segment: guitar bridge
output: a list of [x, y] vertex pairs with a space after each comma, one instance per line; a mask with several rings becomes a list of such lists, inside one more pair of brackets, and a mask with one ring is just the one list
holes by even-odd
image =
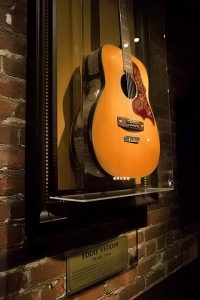
[[139, 137], [125, 136], [124, 138], [124, 142], [132, 143], [137, 144], [140, 142], [140, 138]]
[[117, 117], [117, 122], [118, 126], [126, 130], [131, 131], [142, 131], [144, 130], [144, 126], [143, 122], [135, 120], [133, 120], [123, 117]]

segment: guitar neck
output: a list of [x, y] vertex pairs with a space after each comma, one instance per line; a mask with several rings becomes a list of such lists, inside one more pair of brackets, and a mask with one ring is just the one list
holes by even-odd
[[133, 75], [133, 70], [131, 56], [130, 33], [129, 35], [127, 12], [127, 0], [119, 0], [118, 5], [119, 3], [119, 12], [120, 22], [121, 42], [122, 51], [123, 61], [123, 67], [125, 72], [131, 75]]

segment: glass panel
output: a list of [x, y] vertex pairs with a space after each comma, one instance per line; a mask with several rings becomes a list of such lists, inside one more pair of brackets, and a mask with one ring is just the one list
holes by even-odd
[[135, 11], [137, 11], [137, 18], [135, 15], [135, 33], [137, 38], [139, 38], [136, 44], [136, 54], [145, 64], [148, 72], [149, 82], [149, 98], [152, 106], [159, 132], [160, 148], [160, 154], [157, 169], [149, 177], [150, 185], [152, 186], [164, 188], [173, 188], [173, 175], [171, 133], [171, 122], [170, 115], [169, 96], [168, 81], [167, 66], [164, 21], [164, 6], [163, 1], [152, 1], [149, 3], [146, 1], [135, 0]]
[[99, 199], [108, 199], [114, 197], [136, 195], [168, 190], [173, 188], [169, 100], [165, 46], [164, 25], [162, 9], [162, 2], [149, 4], [148, 1], [114, 0], [54, 0], [55, 48], [56, 83], [55, 96], [57, 103], [57, 138], [58, 190], [64, 200], [81, 201]]

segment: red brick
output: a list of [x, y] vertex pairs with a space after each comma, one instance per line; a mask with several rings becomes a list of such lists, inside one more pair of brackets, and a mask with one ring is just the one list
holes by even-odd
[[11, 220], [23, 218], [25, 217], [25, 204], [23, 200], [17, 199], [19, 200], [14, 200], [10, 205], [10, 216]]
[[156, 225], [152, 227], [149, 227], [145, 232], [145, 241], [148, 241], [154, 238], [159, 237], [159, 236], [164, 234], [165, 232], [165, 226], [163, 225]]
[[7, 58], [6, 56], [4, 57], [3, 58], [3, 69], [6, 75], [7, 75], [19, 78], [25, 79], [26, 75], [26, 66], [23, 62], [15, 60], [16, 59]]
[[146, 246], [142, 245], [138, 247], [138, 258], [139, 260], [145, 257], [145, 247]]
[[161, 280], [164, 279], [165, 275], [165, 271], [164, 267], [162, 267], [156, 270], [148, 276], [147, 275], [146, 282], [146, 287], [152, 286], [151, 285], [156, 283], [156, 282]]
[[122, 284], [121, 277], [121, 275], [116, 275], [118, 276], [115, 276], [111, 278], [107, 281], [106, 282], [106, 293], [110, 293], [120, 288]]
[[40, 291], [32, 291], [25, 294], [16, 296], [15, 295], [15, 300], [41, 300], [40, 293]]
[[167, 270], [168, 274], [174, 271], [182, 265], [183, 261], [181, 256], [177, 256], [175, 257], [167, 263]]
[[151, 270], [154, 265], [155, 265], [157, 261], [156, 257], [151, 257], [153, 258], [150, 258], [147, 260], [143, 262], [138, 265], [138, 273], [140, 276], [148, 274]]
[[[26, 23], [25, 18], [18, 16], [15, 12], [15, 10], [9, 10], [5, 8], [2, 8], [0, 11], [0, 25], [5, 28], [7, 28], [12, 31], [18, 33], [25, 35], [26, 35], [27, 24]], [[11, 24], [9, 24], [6, 22], [7, 18], [7, 14], [9, 14], [11, 18]]]
[[18, 131], [17, 127], [11, 126], [5, 125], [7, 126], [0, 126], [0, 144], [13, 145], [17, 145], [18, 141], [18, 139], [17, 135]]
[[76, 297], [75, 299], [82, 300], [92, 300], [97, 299], [101, 297], [105, 294], [104, 286], [103, 284], [101, 285], [95, 286], [78, 295], [77, 299]]
[[142, 231], [138, 231], [137, 235], [138, 243], [139, 244], [144, 242], [144, 232]]
[[13, 80], [5, 77], [0, 77], [0, 91], [1, 95], [18, 99], [22, 98], [25, 99], [26, 95], [26, 88], [25, 83], [16, 81]]
[[127, 300], [131, 299], [136, 295], [144, 290], [145, 286], [145, 282], [144, 277], [140, 277], [133, 283], [126, 286], [119, 294], [119, 300]]
[[7, 225], [6, 227], [5, 225], [0, 227], [0, 247], [3, 246], [9, 245], [18, 244], [22, 242], [22, 229], [21, 225], [15, 226]]
[[5, 202], [0, 202], [0, 222], [4, 222], [8, 217], [8, 210], [7, 203]]
[[6, 100], [0, 95], [0, 119], [4, 119], [13, 115], [13, 105], [10, 101]]
[[136, 277], [137, 273], [136, 274], [136, 269], [132, 269], [127, 271], [126, 271], [113, 277], [106, 281], [106, 292], [109, 293], [118, 289], [122, 286], [126, 285], [128, 283], [133, 281]]
[[25, 145], [25, 128], [21, 128], [20, 130], [19, 143], [21, 145]]
[[15, 14], [19, 15], [20, 16], [26, 16], [26, 12], [27, 2], [26, 0], [18, 0], [16, 1], [15, 2]]
[[169, 210], [166, 208], [162, 209], [156, 211], [153, 211], [149, 212], [148, 217], [148, 223], [149, 225], [153, 225], [161, 223], [167, 222], [169, 215]]
[[183, 242], [181, 249], [183, 254], [183, 258], [184, 262], [188, 262], [198, 257], [199, 246], [198, 243], [198, 238], [195, 236], [193, 236], [187, 239], [187, 240]]
[[164, 260], [167, 261], [173, 259], [175, 257], [180, 255], [180, 244], [178, 244], [177, 242], [172, 245], [168, 247], [167, 248], [165, 252], [164, 253]]
[[15, 116], [18, 118], [25, 120], [26, 107], [25, 103], [19, 103], [16, 107], [15, 112]]
[[[28, 261], [30, 260], [30, 255], [27, 250], [27, 248], [23, 247], [23, 246], [22, 242], [21, 244], [10, 245], [7, 247], [4, 246], [0, 248], [0, 272], [8, 270], [11, 270], [19, 266], [24, 268], [24, 264]], [[19, 228], [22, 228], [22, 235], [24, 232], [23, 224], [19, 224], [17, 225], [20, 231], [21, 229]], [[6, 224], [1, 224], [3, 228], [4, 225], [6, 228]], [[27, 274], [28, 276], [28, 272], [24, 272]], [[24, 236], [23, 234], [22, 239]], [[1, 273], [0, 273], [1, 275], [0, 276], [3, 274]]]
[[137, 270], [135, 269], [129, 269], [131, 270], [124, 271], [121, 275], [121, 279], [122, 285], [126, 285], [127, 283], [132, 282], [134, 281], [137, 275]]
[[11, 35], [10, 35], [6, 32], [7, 33], [1, 32], [0, 33], [0, 49], [7, 50], [8, 50], [13, 53], [24, 56], [26, 55], [26, 39], [22, 38], [23, 37], [18, 37]]
[[60, 279], [55, 282], [55, 283], [53, 282], [52, 284], [50, 283], [46, 285], [45, 286], [41, 294], [41, 300], [45, 300], [56, 299], [60, 296], [64, 294], [65, 290], [64, 284], [64, 280], [62, 279]]
[[20, 193], [24, 193], [24, 188], [25, 182], [24, 182], [25, 180], [23, 176], [7, 176], [5, 175], [4, 177], [0, 178], [0, 196], [7, 196], [16, 194]]
[[162, 236], [158, 237], [157, 240], [157, 251], [158, 251], [164, 248], [165, 246], [165, 238], [166, 240], [165, 235]]
[[0, 150], [0, 169], [2, 169], [4, 167], [8, 167], [8, 169], [13, 170], [17, 170], [24, 169], [25, 167], [25, 155], [24, 151], [12, 149], [10, 149], [2, 150], [4, 149]]
[[14, 271], [16, 272], [9, 273], [5, 275], [0, 277], [0, 297], [5, 297], [6, 300], [8, 296], [8, 295], [13, 293], [19, 291], [20, 289], [25, 287], [27, 283], [27, 279], [23, 273], [23, 271]]
[[119, 300], [119, 295], [109, 295], [111, 296], [106, 296], [105, 300]]
[[132, 235], [128, 236], [128, 248], [132, 248], [136, 246], [136, 244], [139, 244], [143, 242], [144, 240], [144, 236], [143, 231], [140, 231], [136, 233], [135, 231]]
[[31, 284], [34, 284], [42, 282], [47, 280], [52, 279], [55, 277], [63, 274], [66, 273], [66, 263], [65, 259], [61, 258], [63, 259], [56, 259], [49, 261], [40, 263], [38, 266], [32, 269], [31, 270]]
[[13, 5], [14, 4], [14, 0], [5, 0], [7, 1], [3, 0], [0, 0], [0, 5], [2, 6], [9, 7]]
[[181, 239], [182, 237], [182, 233], [180, 229], [175, 229], [177, 230], [169, 231], [166, 233], [166, 246], [168, 246], [176, 241]]
[[133, 234], [129, 236], [128, 235], [127, 241], [128, 239], [128, 248], [132, 248], [136, 246], [136, 236], [137, 235]]
[[155, 241], [151, 241], [147, 246], [146, 244], [146, 255], [149, 256], [153, 255], [156, 251], [156, 245]]

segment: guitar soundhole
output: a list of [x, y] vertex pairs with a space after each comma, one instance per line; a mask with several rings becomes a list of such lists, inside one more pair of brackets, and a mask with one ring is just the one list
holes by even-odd
[[136, 93], [136, 86], [134, 81], [131, 75], [127, 73], [124, 73], [122, 77], [121, 78], [121, 87], [123, 92], [127, 98], [132, 99], [135, 97]]

